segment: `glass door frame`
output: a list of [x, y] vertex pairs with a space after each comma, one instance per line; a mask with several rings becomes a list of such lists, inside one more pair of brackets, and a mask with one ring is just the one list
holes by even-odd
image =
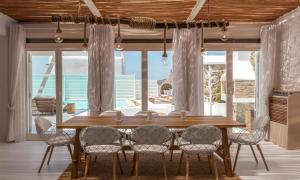
[[56, 97], [56, 124], [61, 123], [63, 119], [62, 118], [62, 111], [63, 113], [62, 104], [62, 74], [62, 52], [65, 51], [82, 51], [82, 49], [81, 44], [76, 43], [64, 44], [43, 44], [36, 43], [32, 44], [26, 44], [26, 50], [25, 48], [26, 56], [26, 84], [27, 103], [26, 122], [27, 140], [40, 140], [40, 139], [37, 134], [33, 134], [30, 130], [29, 123], [32, 122], [31, 111], [32, 113], [31, 100], [31, 94], [32, 88], [31, 90], [32, 79], [29, 79], [32, 77], [32, 73], [30, 65], [31, 65], [29, 54], [30, 51], [44, 51], [55, 52], [55, 63]]

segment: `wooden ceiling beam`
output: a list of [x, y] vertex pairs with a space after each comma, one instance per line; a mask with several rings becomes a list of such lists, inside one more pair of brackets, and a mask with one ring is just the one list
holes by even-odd
[[206, 1], [207, 0], [197, 0], [197, 2], [195, 6], [193, 8], [188, 18], [187, 17], [187, 22], [190, 22], [194, 20], [202, 8]]
[[94, 0], [83, 0], [89, 9], [92, 14], [97, 17], [101, 17], [101, 12], [100, 14], [99, 8], [98, 10], [96, 6], [93, 1]]

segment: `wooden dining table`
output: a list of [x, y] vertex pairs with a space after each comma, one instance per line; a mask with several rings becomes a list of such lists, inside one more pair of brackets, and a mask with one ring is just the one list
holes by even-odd
[[200, 124], [212, 125], [217, 127], [221, 129], [222, 135], [222, 144], [220, 152], [221, 158], [223, 159], [226, 179], [234, 179], [235, 175], [232, 169], [230, 151], [228, 142], [228, 138], [227, 129], [230, 128], [245, 127], [245, 124], [220, 116], [187, 116], [183, 118], [182, 117], [164, 116], [154, 117], [150, 120], [147, 120], [147, 117], [129, 116], [125, 116], [118, 120], [114, 117], [85, 116], [76, 116], [66, 121], [58, 124], [57, 123], [57, 128], [64, 129], [76, 129], [73, 158], [72, 159], [73, 167], [72, 165], [71, 178], [73, 179], [78, 178], [78, 173], [80, 158], [80, 143], [79, 136], [81, 129], [91, 126], [106, 126], [123, 129], [129, 129], [138, 127], [143, 125], [154, 124], [163, 126], [169, 128], [186, 128], [193, 125]]

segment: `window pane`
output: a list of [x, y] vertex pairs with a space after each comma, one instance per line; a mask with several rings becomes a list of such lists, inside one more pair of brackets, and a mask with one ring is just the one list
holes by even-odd
[[151, 110], [155, 111], [161, 114], [165, 114], [166, 115], [173, 110], [174, 110], [173, 95], [172, 88], [172, 62], [173, 52], [167, 52], [168, 56], [167, 60], [166, 61], [162, 61], [162, 56], [163, 52], [161, 51], [148, 51], [148, 109]]
[[233, 79], [234, 83], [233, 106], [233, 112], [234, 117], [237, 121], [244, 122], [249, 125], [254, 117], [255, 102], [256, 78], [256, 64], [258, 57], [259, 52], [255, 51], [233, 51]]
[[117, 110], [121, 110], [125, 115], [133, 115], [141, 110], [141, 51], [123, 51], [121, 52], [115, 52], [115, 100], [116, 98], [115, 106]]
[[87, 91], [88, 73], [88, 55], [82, 51], [63, 51], [62, 54], [62, 89], [63, 117], [63, 121], [67, 120], [76, 115], [86, 112], [88, 109]]
[[30, 133], [36, 133], [35, 121], [34, 120], [36, 117], [41, 116], [49, 120], [53, 123], [56, 123], [56, 96], [55, 59], [55, 52], [49, 51], [51, 52], [45, 51], [29, 51], [28, 54], [29, 70], [28, 68], [29, 83], [31, 86], [29, 90], [30, 94], [31, 102], [31, 118], [29, 118], [29, 129]]
[[209, 115], [207, 116], [216, 115], [226, 116], [226, 51], [208, 51], [206, 56], [204, 58], [204, 115]]

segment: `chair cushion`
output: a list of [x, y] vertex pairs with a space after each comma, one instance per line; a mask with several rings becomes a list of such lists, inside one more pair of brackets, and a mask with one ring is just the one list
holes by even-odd
[[72, 143], [72, 138], [68, 136], [64, 135], [58, 135], [53, 137], [52, 137], [47, 140], [46, 143], [50, 145], [61, 146], [66, 145]]
[[89, 145], [91, 146], [86, 146], [85, 148], [85, 152], [91, 154], [100, 154], [100, 153], [104, 154], [108, 153], [108, 154], [112, 153], [116, 153], [121, 150], [121, 146], [115, 145]]
[[217, 147], [213, 145], [209, 144], [187, 144], [189, 145], [184, 145], [180, 146], [180, 149], [184, 151], [185, 153], [192, 154], [211, 154], [217, 150]]
[[140, 145], [133, 145], [132, 148], [133, 151], [139, 153], [163, 153], [167, 151], [168, 151], [168, 147], [164, 145], [144, 145], [138, 144]]

